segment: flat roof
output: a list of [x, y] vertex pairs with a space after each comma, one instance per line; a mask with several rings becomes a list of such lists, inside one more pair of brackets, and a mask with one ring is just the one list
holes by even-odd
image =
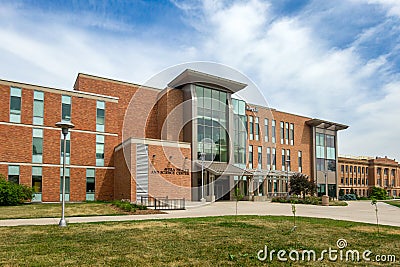
[[82, 97], [95, 99], [108, 101], [117, 103], [119, 98], [111, 96], [103, 95], [92, 93], [81, 91], [64, 89], [54, 88], [31, 84], [19, 82], [4, 80], [0, 79], [0, 84], [8, 86], [20, 87], [26, 89], [34, 90], [38, 90], [46, 92], [61, 94], [64, 94], [72, 96]]
[[248, 86], [247, 84], [220, 77], [190, 69], [186, 69], [169, 83], [168, 82], [168, 86], [172, 88], [178, 88], [184, 85], [189, 84], [200, 83], [213, 85], [217, 85], [233, 93], [237, 92]]
[[347, 129], [349, 126], [337, 123], [319, 119], [318, 119], [315, 118], [305, 122], [307, 123], [305, 124], [312, 126], [326, 129], [333, 130], [337, 130], [335, 131]]

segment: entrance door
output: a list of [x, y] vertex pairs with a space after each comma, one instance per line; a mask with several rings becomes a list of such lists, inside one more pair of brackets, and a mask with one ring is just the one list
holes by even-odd
[[215, 187], [216, 201], [221, 200], [230, 200], [230, 191], [229, 180], [229, 176], [219, 176], [221, 177], [216, 177], [215, 182]]

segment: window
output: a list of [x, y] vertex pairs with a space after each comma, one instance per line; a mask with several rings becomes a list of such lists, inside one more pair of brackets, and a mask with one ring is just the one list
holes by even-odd
[[326, 160], [327, 164], [328, 171], [336, 171], [336, 160], [328, 160], [330, 159]]
[[96, 121], [96, 131], [104, 132], [105, 130], [105, 102], [103, 101], [97, 101]]
[[18, 184], [19, 184], [20, 168], [20, 166], [14, 165], [9, 165], [8, 168], [8, 181]]
[[394, 177], [395, 175], [395, 169], [392, 169], [391, 172], [391, 176]]
[[344, 165], [341, 165], [341, 173], [344, 173]]
[[32, 162], [35, 163], [42, 163], [43, 157], [43, 129], [39, 129], [33, 128], [32, 150]]
[[274, 148], [272, 148], [272, 170], [276, 170], [276, 149]]
[[104, 166], [104, 135], [96, 135], [96, 166]]
[[381, 175], [381, 168], [377, 168], [377, 174], [380, 175]]
[[258, 146], [258, 163], [257, 167], [258, 169], [262, 169], [262, 147], [260, 146]]
[[271, 148], [269, 147], [267, 147], [267, 170], [271, 170]]
[[285, 157], [285, 149], [282, 149], [281, 157], [282, 167], [282, 171], [285, 171], [285, 167], [286, 163], [285, 160], [286, 162]]
[[325, 171], [325, 160], [323, 159], [318, 158], [316, 159], [317, 167], [317, 171]]
[[341, 183], [343, 186], [344, 182], [344, 177], [341, 177]]
[[325, 158], [332, 160], [336, 159], [335, 144], [335, 137], [332, 135], [326, 135], [326, 141], [327, 153], [327, 157]]
[[387, 176], [388, 174], [388, 169], [386, 167], [384, 170], [384, 175]]
[[264, 119], [264, 126], [265, 142], [269, 142], [269, 121], [268, 119]]
[[33, 201], [40, 201], [42, 200], [41, 196], [42, 192], [42, 167], [32, 167], [32, 185], [34, 192], [34, 196], [32, 200]]
[[360, 175], [361, 171], [361, 167], [358, 167], [358, 172]]
[[286, 157], [287, 163], [286, 161], [288, 170], [289, 172], [291, 169], [291, 161], [290, 154], [290, 150], [288, 150], [290, 149], [286, 150]]
[[[70, 138], [71, 134], [69, 131], [66, 137], [66, 155], [65, 153], [66, 159], [66, 164], [70, 164]], [[63, 163], [64, 149], [64, 136], [61, 132], [60, 150], [61, 151], [60, 156], [60, 161], [61, 165]]]
[[316, 135], [316, 157], [321, 159], [324, 158], [325, 158], [325, 145], [324, 134], [318, 133]]
[[366, 175], [368, 175], [368, 167], [366, 167]]
[[95, 199], [95, 169], [90, 168], [92, 169], [86, 169], [86, 200], [89, 201], [94, 201]]
[[292, 122], [290, 125], [290, 137], [289, 135], [290, 141], [290, 145], [292, 145], [293, 147], [294, 143], [294, 125]]
[[281, 121], [280, 124], [280, 134], [281, 144], [284, 144], [284, 122]]
[[71, 121], [71, 96], [68, 96], [62, 95], [62, 120], [65, 121]]
[[251, 144], [249, 147], [249, 169], [253, 169], [253, 147]]
[[22, 95], [21, 88], [11, 87], [10, 90], [10, 122], [20, 123], [21, 121], [21, 99]]
[[353, 171], [353, 166], [350, 166], [350, 173], [354, 172]]
[[43, 125], [44, 109], [44, 92], [40, 91], [34, 91], [34, 95], [33, 112], [33, 124], [36, 125]]
[[365, 167], [362, 167], [362, 174], [366, 173], [365, 172]]
[[289, 124], [287, 121], [285, 124], [285, 142], [287, 146], [289, 143]]
[[259, 140], [260, 131], [259, 122], [259, 117], [255, 117], [255, 140]]
[[346, 173], [350, 172], [349, 171], [349, 167], [350, 166], [346, 165]]
[[301, 174], [302, 170], [302, 151], [298, 151], [298, 170]]
[[276, 121], [274, 120], [272, 120], [272, 127], [271, 125], [272, 129], [272, 143], [276, 143]]
[[242, 168], [246, 168], [246, 157], [247, 137], [246, 122], [245, 107], [245, 103], [244, 101], [232, 98], [232, 102], [234, 109], [233, 123], [234, 127], [234, 134], [233, 143], [234, 145], [233, 150], [234, 158], [234, 162], [237, 166]]
[[[66, 196], [65, 201], [69, 201], [70, 187], [70, 168], [65, 168], [65, 192]], [[60, 200], [62, 200], [62, 196], [63, 178], [63, 168], [60, 168]]]
[[254, 139], [254, 127], [253, 116], [249, 116], [249, 139], [252, 140]]

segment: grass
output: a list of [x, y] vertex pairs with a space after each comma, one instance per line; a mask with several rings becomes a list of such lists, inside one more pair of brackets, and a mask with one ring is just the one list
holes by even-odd
[[0, 242], [0, 266], [7, 266], [140, 266], [305, 266], [386, 266], [391, 266], [387, 263], [364, 262], [358, 263], [350, 262], [334, 263], [326, 260], [322, 262], [279, 262], [276, 258], [271, 262], [262, 262], [257, 259], [257, 252], [267, 245], [270, 250], [316, 250], [319, 256], [322, 250], [332, 248], [337, 250], [336, 243], [337, 239], [346, 239], [348, 245], [345, 250], [356, 249], [362, 252], [368, 248], [375, 254], [396, 255], [398, 262], [400, 255], [400, 228], [396, 227], [381, 226], [381, 233], [378, 237], [375, 225], [325, 219], [307, 218], [297, 217], [297, 230], [291, 233], [293, 223], [291, 217], [268, 216], [228, 216], [220, 217], [194, 218], [84, 224], [69, 224], [68, 228], [61, 228], [57, 226], [1, 227], [0, 238], [6, 242]]
[[[26, 204], [18, 206], [0, 206], [0, 219], [11, 219], [34, 218], [46, 218], [59, 217], [61, 213], [61, 203], [38, 203], [36, 204]], [[86, 203], [66, 203], [65, 215], [68, 217], [77, 216], [85, 216], [108, 215], [121, 215], [126, 213], [113, 207], [110, 203], [94, 202], [90, 202]]]
[[383, 201], [386, 203], [400, 208], [400, 200], [393, 200], [391, 201]]

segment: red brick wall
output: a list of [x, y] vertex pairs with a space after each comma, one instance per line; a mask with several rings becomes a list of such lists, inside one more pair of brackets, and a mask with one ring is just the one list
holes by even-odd
[[[135, 152], [130, 150], [135, 148], [128, 145], [121, 149], [116, 151], [114, 156], [115, 158], [114, 186], [114, 195], [115, 199], [128, 199], [132, 201], [136, 200], [136, 186], [132, 182], [134, 178], [130, 173], [135, 173], [135, 167], [131, 163], [131, 157]], [[126, 166], [128, 161], [129, 166], [130, 167]], [[131, 170], [128, 168], [132, 168]]]
[[10, 86], [0, 85], [0, 98], [2, 102], [2, 104], [0, 110], [0, 121], [5, 121], [5, 122], [9, 121], [9, 116], [10, 98]]
[[31, 162], [32, 158], [32, 128], [15, 125], [0, 125], [0, 144], [1, 142], [0, 151], [0, 162], [22, 162], [26, 163]]

